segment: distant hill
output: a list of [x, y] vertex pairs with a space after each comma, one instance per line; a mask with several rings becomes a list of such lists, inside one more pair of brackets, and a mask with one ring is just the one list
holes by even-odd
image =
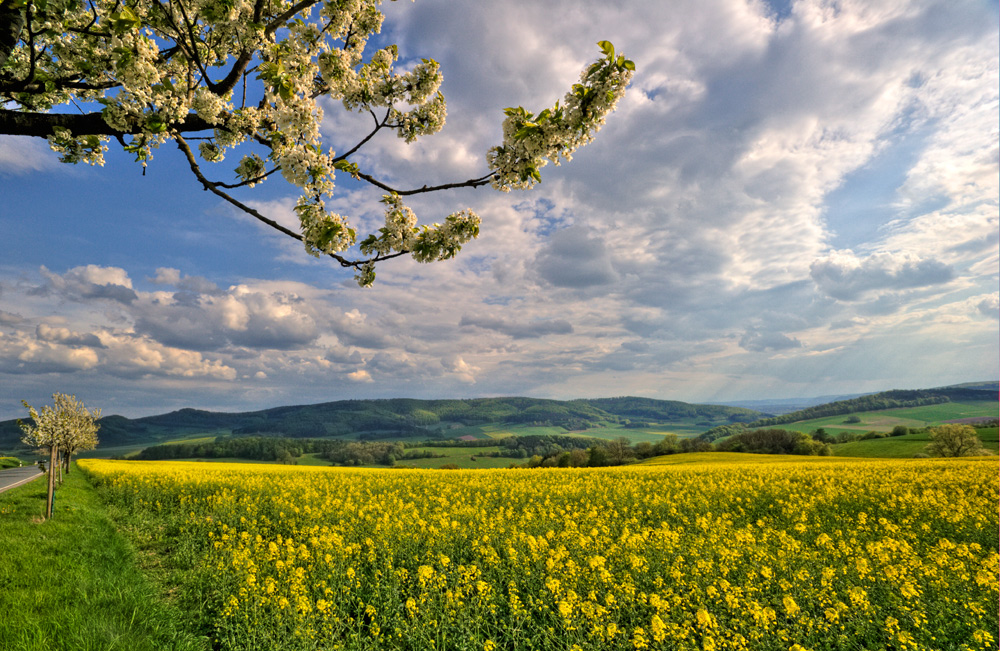
[[724, 419], [728, 422], [750, 422], [760, 417], [762, 412], [742, 407], [722, 405], [693, 404], [676, 401], [669, 401], [635, 397], [618, 397], [576, 401], [587, 403], [612, 414], [639, 422], [665, 423], [682, 421], [703, 420], [708, 421]]
[[823, 404], [775, 417], [762, 419], [749, 423], [748, 427], [765, 427], [830, 416], [849, 414], [859, 412], [918, 406], [956, 401], [998, 400], [997, 392], [989, 389], [954, 387], [942, 387], [942, 388], [922, 390], [895, 390], [865, 395], [855, 398]]
[[823, 396], [776, 399], [748, 400], [730, 401], [722, 403], [710, 403], [737, 407], [741, 407], [774, 416], [778, 416], [798, 411], [814, 406], [837, 401], [848, 400], [865, 394], [852, 394], [830, 395]]
[[[744, 408], [712, 405], [697, 405], [681, 402], [632, 397], [563, 401], [518, 397], [456, 400], [418, 400], [414, 399], [348, 400], [309, 405], [286, 406], [252, 412], [230, 413], [183, 409], [165, 414], [134, 419], [113, 415], [101, 419], [99, 436], [102, 447], [151, 444], [199, 432], [244, 435], [286, 436], [295, 438], [320, 437], [395, 438], [410, 436], [424, 438], [454, 427], [489, 424], [554, 426], [573, 431], [608, 425], [642, 426], [676, 422], [697, 422], [709, 427], [720, 424], [756, 420], [765, 414]], [[0, 450], [18, 447], [21, 433], [15, 420], [0, 422]]]
[[717, 426], [701, 434], [698, 438], [707, 441], [714, 441], [749, 429], [769, 427], [791, 424], [815, 419], [856, 413], [915, 407], [953, 402], [981, 402], [998, 401], [998, 387], [996, 382], [986, 382], [922, 390], [894, 390], [865, 395], [814, 406], [778, 416], [762, 418], [751, 422]]

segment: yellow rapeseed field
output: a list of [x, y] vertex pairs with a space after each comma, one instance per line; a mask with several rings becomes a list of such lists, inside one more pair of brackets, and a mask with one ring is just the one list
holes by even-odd
[[173, 553], [187, 564], [187, 604], [198, 603], [221, 649], [466, 649], [480, 651], [515, 649], [843, 650], [996, 649], [998, 618], [998, 490], [996, 460], [862, 460], [784, 461], [773, 458], [712, 454], [669, 457], [673, 464], [616, 468], [467, 471], [378, 470], [171, 462], [80, 461], [114, 508], [135, 525], [166, 537]]

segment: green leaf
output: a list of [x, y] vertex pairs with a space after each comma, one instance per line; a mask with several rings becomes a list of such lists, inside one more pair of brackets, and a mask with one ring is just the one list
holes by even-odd
[[626, 69], [634, 72], [636, 68], [634, 62], [626, 59], [621, 66]]
[[148, 115], [145, 121], [145, 125], [148, 130], [153, 133], [161, 133], [166, 130], [167, 124], [161, 115], [155, 113]]
[[601, 48], [603, 53], [609, 58], [613, 59], [615, 54], [615, 49], [612, 43], [603, 39], [596, 44]]
[[138, 17], [128, 6], [121, 8], [121, 11], [112, 13], [110, 17], [112, 31], [119, 35], [123, 34], [139, 27], [141, 23]]

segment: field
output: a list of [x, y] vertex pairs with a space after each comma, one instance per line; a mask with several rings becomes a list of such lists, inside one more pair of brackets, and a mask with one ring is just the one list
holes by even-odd
[[998, 512], [995, 460], [857, 460], [703, 454], [676, 455], [641, 465], [613, 469], [474, 471], [377, 470], [204, 463], [81, 461], [118, 519], [142, 550], [170, 550], [160, 562], [170, 566], [177, 604], [195, 613], [218, 649], [683, 649], [819, 650], [824, 649], [996, 649]]
[[[908, 408], [893, 409], [865, 412], [806, 420], [775, 426], [776, 428], [809, 432], [822, 427], [829, 433], [835, 435], [841, 432], [863, 433], [869, 431], [890, 431], [897, 425], [903, 425], [910, 428], [920, 428], [937, 426], [947, 421], [973, 417], [998, 418], [998, 402], [952, 402]], [[846, 423], [847, 416], [856, 416], [860, 418], [860, 423]]]
[[447, 464], [452, 464], [462, 468], [507, 468], [512, 463], [523, 463], [525, 459], [517, 459], [502, 457], [493, 457], [481, 456], [492, 452], [501, 451], [500, 447], [465, 448], [449, 447], [420, 447], [412, 449], [419, 452], [425, 451], [445, 456], [421, 459], [399, 459], [395, 465], [400, 468], [437, 468]]
[[[923, 453], [926, 447], [931, 441], [930, 434], [925, 432], [895, 437], [865, 440], [833, 445], [834, 454], [843, 457], [870, 457], [893, 458], [907, 458], [919, 453]], [[984, 447], [996, 454], [1000, 451], [1000, 443], [997, 428], [985, 428], [977, 430]]]

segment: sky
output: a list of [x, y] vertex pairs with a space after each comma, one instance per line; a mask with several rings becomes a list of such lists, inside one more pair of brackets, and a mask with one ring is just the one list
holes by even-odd
[[[562, 399], [630, 395], [695, 402], [791, 398], [937, 386], [998, 378], [998, 60], [998, 6], [991, 0], [815, 0], [537, 1], [514, 0], [480, 3], [421, 0], [386, 4], [382, 41], [396, 43], [404, 66], [428, 57], [441, 62], [449, 118], [442, 132], [409, 145], [388, 134], [362, 149], [361, 165], [406, 188], [472, 178], [486, 173], [485, 152], [501, 141], [502, 108], [521, 105], [535, 112], [560, 100], [607, 39], [637, 64], [632, 86], [597, 138], [567, 163], [542, 169], [543, 183], [529, 192], [499, 193], [487, 187], [424, 195], [408, 202], [426, 224], [468, 207], [483, 217], [481, 236], [451, 261], [423, 265], [404, 257], [381, 266], [373, 289], [359, 289], [350, 272], [305, 254], [300, 244], [258, 224], [200, 189], [175, 148], [161, 148], [146, 171], [113, 150], [104, 167], [62, 165], [43, 140], [0, 136], [0, 419], [26, 416], [20, 400], [48, 405], [54, 392], [73, 393], [91, 407], [136, 418], [183, 408], [236, 411], [355, 398], [450, 398], [517, 395]], [[380, 191], [339, 178], [334, 208], [368, 229], [380, 225]], [[369, 119], [329, 102], [322, 129], [327, 141], [342, 152], [367, 132]], [[294, 192], [279, 179], [239, 195], [283, 224], [294, 225]], [[236, 163], [227, 158], [215, 176], [226, 181]]]

